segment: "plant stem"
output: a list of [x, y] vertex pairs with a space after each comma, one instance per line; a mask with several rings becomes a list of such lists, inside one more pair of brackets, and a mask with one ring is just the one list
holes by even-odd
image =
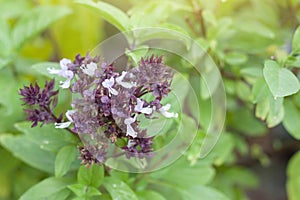
[[199, 9], [195, 11], [195, 13], [196, 17], [199, 22], [200, 23], [202, 36], [205, 38], [207, 37], [206, 28], [203, 16], [203, 10], [201, 9]]

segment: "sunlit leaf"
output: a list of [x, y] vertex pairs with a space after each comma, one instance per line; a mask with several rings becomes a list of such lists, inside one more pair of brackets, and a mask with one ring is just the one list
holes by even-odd
[[299, 139], [300, 139], [300, 123], [296, 123], [300, 120], [300, 110], [290, 101], [285, 101], [284, 107], [285, 111], [283, 122], [283, 124], [285, 128], [294, 138]]
[[294, 34], [292, 44], [293, 52], [295, 53], [299, 53], [300, 51], [300, 25], [296, 30]]
[[23, 122], [15, 125], [18, 130], [24, 133], [26, 137], [36, 144], [40, 145], [40, 148], [49, 151], [56, 153], [57, 152], [63, 147], [70, 144], [77, 144], [78, 140], [76, 137], [66, 130], [62, 129], [55, 129], [54, 124], [44, 125], [40, 127], [31, 128], [31, 123], [29, 122]]
[[37, 144], [32, 141], [26, 136], [25, 135], [19, 136], [15, 136], [7, 134], [4, 134], [0, 136], [0, 141], [2, 146], [3, 146], [8, 150], [16, 157], [23, 161], [29, 165], [38, 169], [49, 173], [53, 173], [54, 171], [54, 165], [55, 155], [52, 153], [41, 148], [41, 146]]
[[137, 196], [136, 195], [128, 185], [122, 181], [119, 180], [111, 177], [106, 177], [104, 182], [103, 184], [104, 186], [111, 196], [113, 200], [129, 200], [127, 199], [134, 200], [138, 200]]
[[153, 199], [158, 200], [166, 200], [166, 198], [159, 193], [156, 192], [151, 190], [147, 190], [145, 191], [144, 191], [137, 193], [137, 196], [139, 200], [155, 200]]
[[231, 65], [239, 65], [244, 64], [247, 60], [248, 59], [247, 55], [241, 53], [233, 52], [232, 53], [226, 54], [225, 59], [226, 62]]
[[180, 188], [185, 189], [189, 188], [195, 185], [204, 185], [208, 183], [213, 177], [215, 173], [213, 168], [210, 167], [210, 162], [205, 161], [201, 162], [201, 161], [198, 162], [193, 165], [191, 165], [187, 159], [183, 158], [181, 158], [174, 163], [170, 166], [160, 170], [151, 174], [151, 177], [157, 179], [161, 182], [165, 182], [166, 183]]
[[299, 152], [295, 154], [289, 162], [287, 169], [287, 174], [288, 178], [287, 185], [287, 190], [288, 196], [290, 200], [298, 200], [300, 195], [300, 189], [299, 191], [300, 185], [300, 174], [299, 170], [300, 162], [300, 152]]
[[100, 165], [95, 164], [88, 168], [84, 166], [81, 166], [79, 169], [77, 177], [79, 183], [83, 185], [91, 186], [96, 187], [96, 188], [100, 186], [103, 181], [104, 175], [104, 167]]
[[76, 3], [81, 4], [90, 8], [97, 12], [100, 15], [107, 21], [111, 24], [113, 25], [121, 31], [125, 31], [128, 29], [129, 19], [127, 15], [121, 10], [107, 3], [99, 1], [97, 2], [95, 2], [91, 0], [76, 0]]
[[199, 196], [200, 197], [203, 199], [207, 199], [224, 200], [229, 200], [229, 198], [224, 195], [224, 194], [213, 188], [204, 186], [197, 186], [197, 185], [187, 190], [183, 190], [181, 191], [182, 199], [197, 200], [199, 200]]
[[56, 78], [59, 76], [52, 74], [50, 74], [48, 70], [48, 68], [53, 69], [60, 69], [60, 64], [55, 62], [41, 62], [43, 63], [38, 63], [33, 65], [32, 67], [31, 65], [31, 69], [36, 70], [39, 74], [52, 78]]
[[61, 18], [71, 13], [70, 9], [66, 7], [60, 6], [37, 6], [32, 10], [27, 12], [22, 16], [20, 20], [18, 20], [12, 32], [12, 38], [14, 43], [14, 47], [18, 49], [20, 49], [24, 43], [30, 39], [37, 34], [44, 30], [50, 25]]
[[59, 150], [55, 160], [55, 176], [57, 177], [61, 177], [67, 173], [70, 168], [72, 163], [75, 159], [77, 154], [77, 149], [75, 146], [71, 145], [67, 146], [66, 146]]
[[279, 64], [274, 61], [269, 60], [265, 62], [265, 65], [263, 71], [264, 77], [267, 83], [270, 90], [275, 98], [279, 97], [283, 97], [291, 95], [299, 91], [300, 87], [299, 81], [295, 75], [292, 72], [285, 68], [280, 68]]
[[3, 0], [5, 1], [0, 1], [1, 2], [0, 11], [0, 18], [7, 19], [9, 19], [14, 18], [19, 16], [25, 12], [30, 8], [30, 2], [26, 0], [13, 0], [15, 1], [7, 0]]
[[80, 184], [74, 184], [67, 187], [72, 191], [72, 192], [76, 194], [76, 196], [86, 199], [94, 196], [98, 196], [102, 194], [101, 193], [97, 188], [93, 187]]
[[65, 188], [66, 188], [66, 186], [70, 184], [72, 181], [68, 179], [58, 178], [51, 177], [51, 178], [46, 179], [39, 183], [35, 185], [31, 188], [25, 193], [20, 197], [20, 200], [24, 200], [41, 199], [48, 199], [53, 195], [59, 192]]

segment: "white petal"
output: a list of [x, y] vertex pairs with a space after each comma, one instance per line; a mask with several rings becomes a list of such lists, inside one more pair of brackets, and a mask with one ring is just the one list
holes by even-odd
[[109, 94], [110, 93], [114, 95], [118, 95], [118, 91], [111, 87], [114, 85], [114, 78], [112, 77], [109, 79], [105, 79], [102, 83], [103, 87], [107, 88], [109, 90]]
[[127, 147], [129, 148], [135, 145], [137, 143], [133, 140], [129, 139], [128, 142]]
[[95, 71], [97, 68], [97, 64], [93, 62], [90, 62], [92, 63], [86, 65], [85, 67], [81, 67], [81, 68], [85, 74], [86, 74], [90, 76], [94, 76], [95, 72]]
[[136, 83], [122, 82], [124, 81], [122, 81], [125, 76], [125, 75], [128, 73], [123, 71], [121, 76], [120, 76], [116, 78], [116, 82], [123, 87], [129, 89], [133, 87], [136, 87]]
[[73, 120], [71, 116], [73, 114], [77, 111], [74, 110], [68, 110], [66, 113], [66, 115], [67, 119], [71, 122], [73, 122]]
[[167, 111], [171, 108], [171, 105], [170, 104], [166, 104], [166, 105], [161, 107], [159, 110], [162, 111], [160, 110]]
[[131, 117], [125, 119], [124, 122], [126, 125], [129, 125], [136, 121], [137, 115], [133, 115], [135, 116], [131, 118]]
[[63, 82], [64, 81], [60, 81], [60, 83], [61, 85], [59, 86], [65, 89], [70, 87], [70, 83], [71, 79], [67, 79], [67, 80]]
[[140, 111], [143, 107], [144, 102], [141, 100], [141, 99], [137, 98], [137, 105], [135, 107], [135, 111], [141, 112]]
[[136, 83], [135, 83], [122, 82], [118, 83], [118, 84], [125, 88], [129, 89], [133, 87], [136, 87]]
[[68, 59], [64, 58], [61, 60], [60, 61], [60, 65], [62, 70], [68, 70], [68, 68], [67, 64], [73, 63], [72, 62], [72, 61]]
[[57, 69], [51, 68], [47, 68], [48, 72], [51, 74], [58, 74], [62, 71]]
[[112, 87], [114, 84], [114, 78], [112, 77], [109, 79], [105, 79], [102, 83], [103, 87], [108, 88]]
[[170, 112], [167, 111], [169, 110], [171, 106], [172, 105], [168, 104], [164, 106], [159, 109], [159, 112], [167, 118], [176, 118], [178, 117], [178, 113]]
[[121, 81], [122, 82], [123, 79], [127, 73], [128, 72], [123, 71], [121, 76], [117, 77], [116, 80], [116, 81], [119, 85]]
[[147, 107], [143, 108], [140, 112], [146, 114], [151, 114], [153, 110], [153, 109], [149, 107]]
[[64, 70], [66, 71], [63, 71], [59, 74], [65, 78], [70, 79], [72, 79], [74, 77], [74, 73], [73, 72], [69, 70]]
[[167, 118], [177, 118], [178, 117], [178, 113], [170, 112], [161, 112], [161, 114], [165, 116]]
[[69, 122], [57, 123], [55, 123], [55, 128], [61, 128], [61, 129], [69, 127], [72, 122], [70, 120]]
[[126, 135], [129, 135], [133, 137], [133, 138], [137, 137], [137, 132], [135, 131], [134, 130], [131, 126], [132, 125], [127, 125], [127, 131]]
[[143, 108], [143, 105], [144, 103], [141, 99], [137, 98], [137, 104], [134, 109], [135, 111], [140, 112], [146, 114], [151, 114], [153, 110], [152, 108], [148, 107]]
[[109, 88], [108, 88], [110, 93], [114, 95], [118, 95], [118, 91], [111, 87]]

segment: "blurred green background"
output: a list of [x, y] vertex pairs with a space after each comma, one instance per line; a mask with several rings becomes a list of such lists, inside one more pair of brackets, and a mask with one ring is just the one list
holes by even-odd
[[[203, 184], [222, 192], [231, 199], [280, 200], [288, 199], [300, 200], [300, 172], [298, 168], [300, 161], [299, 152], [287, 168], [290, 157], [300, 149], [300, 108], [300, 97], [298, 93], [283, 99], [280, 105], [275, 108], [276, 101], [261, 102], [253, 90], [263, 76], [264, 61], [271, 58], [284, 65], [299, 78], [299, 52], [293, 49], [292, 40], [300, 19], [300, 2], [296, 0], [181, 0], [173, 1], [111, 0], [106, 2], [128, 13], [131, 28], [146, 27], [168, 27], [190, 36], [202, 45], [218, 66], [222, 75], [227, 95], [227, 112], [224, 133], [210, 158], [209, 166], [213, 171], [210, 177]], [[47, 79], [31, 68], [34, 63], [49, 61], [57, 62], [62, 58], [73, 58], [79, 53], [83, 55], [92, 50], [102, 41], [120, 31], [115, 25], [107, 22], [108, 16], [70, 0], [0, 0], [0, 135], [22, 135], [22, 131], [13, 125], [25, 120], [18, 91], [22, 86], [35, 81], [42, 82]], [[43, 172], [26, 164], [20, 159], [15, 157], [13, 152], [9, 152], [1, 140], [6, 148], [0, 147], [0, 200], [16, 200], [30, 187], [49, 176], [49, 173]], [[186, 155], [190, 161], [199, 159], [195, 153], [201, 144], [196, 140]], [[204, 112], [209, 103], [199, 88], [199, 108]], [[182, 67], [191, 81], [198, 79], [191, 69], [182, 62]], [[174, 170], [171, 175], [174, 179], [182, 172]], [[202, 173], [201, 160], [195, 173]], [[201, 117], [200, 125], [205, 127], [206, 120]], [[160, 192], [168, 195], [172, 192], [166, 190]], [[191, 180], [196, 174], [190, 173]], [[44, 10], [37, 9], [46, 5]], [[193, 102], [189, 103], [192, 111]]]

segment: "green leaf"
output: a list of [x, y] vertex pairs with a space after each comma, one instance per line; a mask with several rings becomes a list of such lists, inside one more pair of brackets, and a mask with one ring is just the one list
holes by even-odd
[[94, 187], [90, 187], [85, 185], [79, 184], [74, 184], [67, 187], [75, 194], [79, 197], [83, 197], [85, 199], [89, 199], [89, 197], [98, 196], [100, 196], [102, 194], [98, 189]]
[[280, 66], [275, 61], [269, 60], [265, 62], [265, 63], [263, 71], [263, 74], [269, 88], [275, 98], [288, 96], [294, 94], [298, 92], [300, 88], [299, 80], [297, 78], [292, 72], [285, 68], [280, 68]]
[[292, 44], [293, 53], [300, 53], [300, 25], [296, 30], [293, 37]]
[[0, 1], [1, 2], [0, 11], [0, 18], [3, 19], [10, 19], [15, 18], [19, 16], [25, 12], [30, 8], [31, 4], [31, 2], [26, 0], [16, 0], [12, 1], [10, 0], [6, 0], [4, 1]]
[[50, 78], [56, 78], [57, 80], [58, 76], [57, 75], [51, 74], [50, 74], [47, 69], [50, 68], [56, 69], [60, 69], [60, 64], [55, 62], [41, 62], [43, 63], [38, 63], [31, 66], [31, 69], [35, 70], [40, 74], [46, 76]]
[[5, 67], [9, 65], [8, 64], [12, 61], [11, 60], [10, 58], [1, 58], [0, 56], [0, 69]]
[[299, 170], [300, 162], [300, 151], [298, 151], [291, 159], [289, 162], [287, 169], [287, 177], [288, 175], [287, 187], [288, 199], [291, 200], [298, 200], [300, 195], [300, 189], [299, 191], [300, 185], [300, 174]]
[[155, 40], [176, 40], [179, 45], [183, 44], [188, 50], [191, 46], [191, 41], [186, 32], [179, 27], [175, 25], [171, 24], [166, 24], [156, 28], [146, 28], [136, 29], [132, 32], [135, 34], [135, 38], [134, 38], [137, 45], [142, 45], [147, 42]]
[[[259, 179], [258, 177], [253, 171], [246, 168], [234, 166], [227, 167], [225, 167], [221, 169], [217, 177], [216, 177], [211, 185], [215, 188], [223, 192], [231, 199], [236, 199], [238, 195], [238, 199], [243, 199], [244, 194], [243, 194], [245, 189], [254, 189], [259, 186]], [[241, 197], [240, 195], [236, 194], [241, 194]]]
[[128, 185], [122, 181], [111, 177], [106, 177], [103, 183], [104, 186], [111, 196], [113, 200], [138, 200], [137, 196], [136, 195]]
[[94, 10], [100, 15], [107, 21], [111, 24], [113, 25], [121, 31], [126, 31], [128, 28], [129, 23], [129, 19], [127, 15], [121, 10], [118, 8], [111, 5], [110, 4], [98, 1], [97, 3], [91, 0], [76, 0], [75, 2], [79, 4], [81, 4]]
[[263, 76], [262, 69], [263, 68], [257, 67], [244, 67], [246, 68], [242, 68], [240, 71], [241, 74], [245, 76], [256, 77], [261, 77]]
[[73, 161], [75, 160], [77, 153], [77, 149], [74, 145], [70, 145], [62, 148], [58, 153], [55, 160], [55, 176], [57, 177], [61, 177], [65, 175], [69, 170]]
[[[23, 111], [22, 106], [21, 107], [22, 102], [20, 99], [21, 96], [18, 93], [19, 88], [24, 84], [25, 84], [25, 82], [21, 80], [15, 81], [13, 75], [8, 71], [12, 69], [7, 68], [0, 71], [0, 84], [1, 88], [0, 103], [1, 104], [6, 108], [6, 112], [0, 113], [0, 115], [5, 113], [5, 114], [9, 115], [19, 113], [19, 114], [24, 112]], [[0, 59], [0, 64], [1, 62], [1, 57]]]
[[67, 199], [67, 198], [71, 193], [72, 192], [68, 189], [66, 188], [62, 190], [60, 190], [60, 191], [53, 194], [48, 197], [47, 196], [47, 200], [63, 200]]
[[[124, 182], [128, 180], [129, 176], [129, 173], [123, 172], [124, 171], [115, 170], [111, 170], [110, 172], [110, 176], [111, 176], [117, 179], [124, 181]], [[126, 172], [128, 170], [127, 168]], [[123, 168], [125, 168], [124, 166]]]
[[263, 120], [265, 120], [267, 118], [270, 108], [269, 100], [270, 99], [266, 98], [262, 100], [258, 102], [257, 101], [255, 112], [255, 116], [260, 119]]
[[37, 199], [35, 200], [42, 199], [48, 199], [53, 195], [59, 192], [64, 189], [68, 185], [72, 182], [71, 180], [60, 178], [56, 178], [52, 177], [47, 179], [46, 179], [30, 188], [29, 190], [20, 197], [20, 200], [30, 200]]
[[154, 172], [150, 175], [152, 179], [159, 180], [159, 182], [164, 182], [171, 185], [184, 189], [190, 188], [191, 187], [195, 185], [204, 185], [211, 181], [215, 173], [214, 169], [210, 166], [211, 162], [207, 162], [207, 160], [199, 161], [192, 166], [191, 165], [188, 160], [184, 157], [182, 157], [182, 158], [178, 160], [170, 166], [158, 171]]
[[14, 44], [15, 49], [20, 49], [26, 41], [30, 39], [39, 33], [44, 30], [53, 23], [58, 20], [71, 13], [70, 9], [66, 7], [60, 6], [37, 6], [32, 10], [27, 12], [22, 16], [20, 20], [18, 20], [12, 32], [12, 37]]
[[215, 15], [212, 11], [208, 10], [203, 10], [203, 13], [202, 13], [204, 20], [213, 26], [217, 26], [218, 24], [218, 22]]
[[[252, 171], [246, 168], [235, 166], [236, 167], [231, 167], [227, 169], [221, 171], [220, 176], [225, 180], [219, 182], [219, 183], [228, 185], [230, 187], [234, 187], [234, 185], [239, 185], [237, 186], [243, 187], [254, 188], [259, 185], [259, 180], [257, 175]], [[218, 183], [218, 180], [216, 180], [217, 181]]]
[[284, 105], [285, 113], [283, 121], [283, 124], [285, 128], [289, 133], [291, 135], [295, 138], [299, 140], [300, 138], [300, 123], [296, 123], [300, 120], [300, 110], [290, 101], [285, 101]]
[[56, 153], [63, 147], [70, 144], [77, 144], [78, 140], [76, 137], [66, 130], [62, 129], [58, 129], [54, 128], [54, 124], [47, 124], [40, 127], [31, 128], [31, 123], [29, 122], [23, 122], [15, 125], [16, 128], [20, 131], [24, 133], [26, 137], [32, 141], [34, 143], [40, 146], [40, 148], [51, 152]]
[[11, 48], [10, 28], [7, 22], [3, 20], [0, 20], [0, 52], [0, 56], [7, 57], [9, 55]]
[[166, 200], [166, 198], [159, 193], [156, 192], [151, 190], [147, 190], [139, 192], [137, 194], [138, 199], [141, 200]]
[[218, 140], [216, 144], [210, 153], [203, 159], [211, 160], [216, 166], [220, 166], [229, 161], [232, 160], [233, 156], [232, 154], [234, 149], [235, 145], [234, 137], [232, 135], [234, 134], [223, 132]]
[[244, 21], [240, 21], [237, 25], [238, 27], [236, 28], [240, 29], [239, 32], [246, 32], [252, 34], [252, 35], [254, 34], [257, 36], [251, 36], [254, 38], [258, 36], [264, 37], [265, 38], [272, 39], [275, 37], [275, 33], [270, 28], [256, 20], [242, 20]]
[[14, 125], [19, 130], [25, 134], [19, 135], [12, 135], [4, 134], [6, 135], [1, 135], [0, 140], [1, 144], [7, 149], [20, 159], [31, 166], [46, 172], [50, 173], [54, 173], [55, 153], [59, 151], [59, 149], [67, 145], [74, 144], [78, 142], [77, 138], [65, 130], [59, 130], [54, 128], [54, 125], [44, 125], [43, 127], [39, 127], [31, 128], [31, 122], [25, 122]]
[[79, 169], [77, 177], [79, 183], [83, 185], [96, 187], [96, 188], [100, 186], [103, 181], [104, 175], [104, 167], [101, 165], [94, 164], [88, 168], [84, 167], [86, 166], [81, 166]]
[[283, 98], [276, 98], [276, 99], [272, 96], [270, 94], [269, 99], [269, 112], [267, 118], [267, 124], [269, 128], [275, 127], [277, 125], [281, 122], [284, 116], [283, 102]]
[[254, 103], [254, 104], [259, 102], [263, 100], [264, 99], [266, 99], [269, 95], [269, 90], [267, 85], [264, 79], [262, 78], [260, 79], [258, 79], [254, 84], [252, 90], [252, 103]]
[[145, 56], [149, 49], [149, 47], [145, 45], [141, 45], [143, 46], [140, 46], [132, 51], [131, 51], [128, 49], [126, 49], [125, 53], [132, 61], [134, 65], [134, 66], [138, 66], [138, 64], [141, 59], [141, 58], [145, 57]]
[[249, 101], [251, 98], [251, 91], [249, 85], [242, 81], [237, 81], [236, 83], [235, 81], [236, 88], [236, 92], [239, 98], [245, 101]]
[[41, 146], [30, 140], [30, 138], [25, 135], [17, 136], [15, 136], [7, 134], [4, 134], [0, 136], [0, 141], [3, 147], [4, 147], [11, 152], [16, 157], [23, 161], [29, 165], [38, 169], [49, 173], [53, 173], [54, 171], [54, 162], [55, 158], [54, 154], [48, 151], [42, 149]]
[[222, 193], [215, 189], [210, 187], [200, 186], [195, 186], [187, 190], [181, 190], [182, 199], [195, 200], [199, 200], [199, 197], [201, 197], [201, 199], [205, 199], [222, 200], [229, 200], [229, 198], [227, 197]]
[[244, 64], [246, 61], [247, 63], [248, 58], [246, 54], [239, 53], [235, 52], [230, 52], [232, 53], [228, 53], [225, 57], [225, 61], [230, 65], [234, 65], [233, 66]]
[[234, 129], [244, 134], [250, 135], [251, 136], [255, 136], [264, 134], [266, 129], [265, 130], [265, 126], [257, 119], [253, 115], [249, 109], [240, 109], [233, 112], [229, 112], [228, 119], [229, 125]]

